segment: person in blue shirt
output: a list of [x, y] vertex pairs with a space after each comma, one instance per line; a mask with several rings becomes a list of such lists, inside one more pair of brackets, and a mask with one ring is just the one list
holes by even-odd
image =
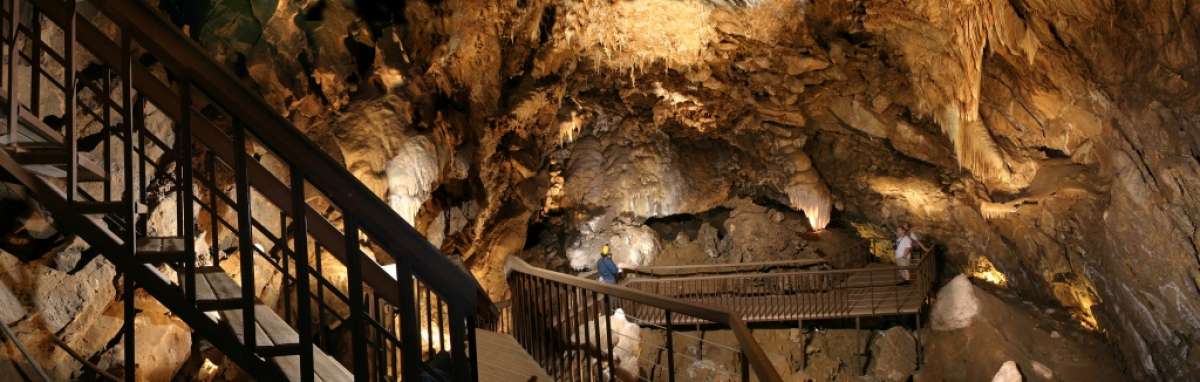
[[616, 265], [611, 256], [609, 245], [606, 244], [601, 247], [601, 256], [597, 264], [597, 271], [601, 282], [611, 284], [615, 284], [619, 273], [621, 272], [620, 268]]

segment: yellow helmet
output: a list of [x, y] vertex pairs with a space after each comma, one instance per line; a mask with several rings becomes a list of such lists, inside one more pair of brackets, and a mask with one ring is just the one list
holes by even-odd
[[601, 253], [602, 255], [606, 255], [610, 254], [610, 249], [608, 244], [604, 244], [601, 249]]

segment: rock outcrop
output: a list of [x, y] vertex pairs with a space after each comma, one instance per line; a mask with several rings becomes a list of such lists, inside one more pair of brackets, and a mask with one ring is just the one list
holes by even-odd
[[936, 244], [948, 270], [970, 273], [986, 260], [988, 276], [1040, 305], [1064, 307], [1080, 325], [1104, 332], [1121, 352], [1133, 379], [1183, 380], [1199, 372], [1200, 327], [1200, 228], [1200, 160], [1196, 159], [1200, 69], [1197, 4], [1187, 0], [1082, 1], [1013, 1], [861, 0], [835, 2], [759, 1], [419, 1], [363, 6], [312, 0], [243, 7], [220, 3], [204, 16], [181, 17], [206, 48], [257, 88], [271, 104], [311, 136], [448, 253], [459, 254], [497, 300], [508, 295], [501, 271], [506, 256], [527, 256], [525, 246], [556, 239], [560, 262], [568, 245], [590, 253], [594, 241], [579, 231], [604, 236], [652, 225], [653, 219], [706, 213], [733, 199], [746, 198], [803, 213], [808, 230], [857, 224], [885, 228], [909, 221]]

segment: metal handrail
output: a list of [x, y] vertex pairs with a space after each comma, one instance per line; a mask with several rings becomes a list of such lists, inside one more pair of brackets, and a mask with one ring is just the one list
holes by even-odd
[[779, 268], [793, 268], [806, 267], [826, 264], [828, 260], [817, 258], [819, 259], [803, 259], [734, 263], [683, 265], [659, 266], [642, 266], [628, 267], [621, 269], [626, 273], [633, 274], [658, 276], [663, 275], [683, 275], [744, 272], [754, 270], [764, 271]]
[[[517, 257], [510, 257], [506, 266], [507, 270], [524, 274], [568, 286], [599, 294], [609, 298], [618, 298], [661, 309], [669, 313], [673, 312], [695, 317], [728, 327], [733, 332], [741, 347], [747, 363], [751, 366], [759, 381], [770, 382], [781, 382], [782, 379], [742, 319], [726, 309], [703, 306], [690, 303], [677, 299], [644, 292], [618, 285], [608, 284], [534, 267]], [[531, 317], [521, 317], [526, 320]]]
[[[398, 262], [410, 263], [415, 276], [445, 298], [450, 307], [465, 315], [474, 315], [479, 302], [491, 303], [475, 278], [454, 264], [343, 167], [318, 147], [225, 69], [220, 66], [175, 27], [165, 22], [142, 2], [131, 0], [97, 0], [93, 3], [107, 16], [131, 30], [142, 47], [152, 53], [177, 74], [188, 78], [222, 108], [244, 123], [246, 128], [287, 162], [305, 170], [305, 180], [321, 191], [348, 216], [352, 216], [361, 228], [382, 248]], [[461, 288], [471, 284], [476, 288]]]
[[873, 272], [895, 272], [903, 270], [920, 270], [925, 262], [929, 257], [924, 257], [915, 265], [902, 266], [896, 265], [877, 267], [869, 267], [838, 269], [806, 270], [783, 272], [760, 273], [748, 274], [716, 275], [688, 277], [668, 277], [640, 278], [630, 279], [626, 284], [632, 283], [655, 282], [684, 280], [709, 279], [746, 278], [752, 277], [755, 278], [800, 275], [849, 274]]
[[[686, 301], [721, 305], [746, 316], [741, 318], [750, 321], [772, 321], [802, 319], [852, 317], [869, 315], [916, 314], [921, 308], [932, 287], [935, 263], [932, 256], [924, 256], [915, 265], [779, 272], [762, 272], [684, 277], [633, 278], [623, 282], [624, 286], [649, 293], [673, 297]], [[912, 276], [908, 283], [900, 283], [899, 271], [909, 271]]]

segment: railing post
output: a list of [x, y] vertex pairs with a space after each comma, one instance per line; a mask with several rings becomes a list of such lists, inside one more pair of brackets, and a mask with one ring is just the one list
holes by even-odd
[[470, 373], [466, 366], [470, 363], [466, 358], [466, 315], [461, 311], [468, 308], [458, 306], [451, 306], [449, 310], [449, 325], [451, 345], [450, 347], [452, 370], [452, 380], [465, 382], [469, 379]]
[[[63, 84], [65, 94], [64, 117], [63, 118], [68, 159], [66, 184], [67, 190], [66, 194], [68, 202], [75, 202], [78, 185], [78, 151], [76, 114], [77, 104], [77, 78], [76, 71], [77, 67], [76, 56], [76, 25], [78, 16], [75, 11], [76, 3], [70, 0], [67, 7], [70, 14], [66, 23], [63, 27], [64, 59], [64, 65], [65, 79]], [[17, 95], [9, 98], [11, 105], [17, 105]], [[19, 19], [14, 12], [14, 20]], [[15, 80], [10, 86], [15, 87]], [[20, 0], [14, 0], [18, 4]], [[14, 47], [16, 40], [14, 35]], [[35, 70], [34, 76], [38, 76]], [[14, 119], [10, 119], [11, 124]]]
[[665, 314], [666, 342], [668, 371], [668, 382], [675, 382], [675, 368], [673, 339], [672, 318], [671, 310], [664, 310]]
[[235, 165], [235, 183], [237, 204], [239, 253], [241, 281], [244, 345], [252, 352], [257, 352], [255, 309], [256, 301], [254, 269], [254, 251], [251, 200], [247, 168], [246, 137], [245, 125], [235, 119], [233, 124]]
[[[124, 238], [127, 254], [130, 258], [135, 257], [137, 232], [135, 221], [137, 212], [137, 196], [133, 189], [134, 183], [130, 169], [133, 169], [132, 126], [129, 122], [132, 118], [132, 37], [128, 26], [121, 26], [121, 63], [123, 115], [127, 142], [124, 146], [123, 160], [126, 171], [124, 175], [124, 191], [127, 210], [125, 215], [129, 220], [126, 234]], [[134, 381], [136, 373], [135, 364], [136, 360], [134, 330], [134, 323], [136, 311], [134, 304], [134, 282], [129, 277], [129, 273], [124, 273], [123, 278], [125, 303], [124, 308], [124, 337], [125, 377], [127, 381]]]
[[18, 78], [17, 69], [19, 62], [19, 51], [17, 48], [18, 32], [19, 30], [20, 0], [11, 0], [9, 30], [10, 28], [8, 54], [8, 76], [9, 80], [8, 89], [9, 110], [7, 124], [9, 143], [14, 145], [17, 144], [17, 122], [19, 118], [19, 94], [17, 91], [19, 85], [16, 79]]
[[345, 214], [344, 219], [346, 246], [346, 263], [348, 270], [348, 282], [351, 332], [352, 336], [351, 346], [353, 361], [353, 373], [356, 381], [364, 381], [369, 378], [366, 352], [365, 317], [363, 302], [364, 295], [362, 283], [362, 269], [360, 261], [359, 244], [359, 233], [357, 223], [351, 216]]
[[411, 266], [405, 261], [397, 261], [396, 268], [397, 287], [399, 291], [400, 306], [396, 307], [400, 310], [401, 342], [401, 372], [404, 380], [420, 380], [421, 373], [420, 368], [422, 363], [421, 356], [421, 338], [418, 320], [417, 302], [415, 298], [414, 284]]
[[307, 232], [308, 227], [306, 214], [307, 206], [305, 202], [304, 181], [300, 171], [296, 166], [292, 164], [290, 171], [292, 205], [293, 253], [295, 264], [298, 316], [297, 321], [298, 332], [302, 349], [300, 355], [301, 382], [312, 382], [314, 378], [312, 325], [311, 318], [308, 247]]

